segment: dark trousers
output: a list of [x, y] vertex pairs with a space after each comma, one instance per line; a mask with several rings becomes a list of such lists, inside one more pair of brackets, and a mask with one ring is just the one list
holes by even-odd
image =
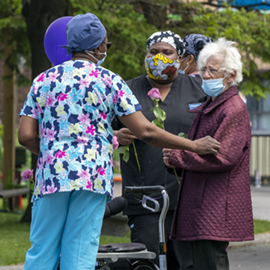
[[[128, 216], [129, 220], [129, 224], [131, 231], [131, 242], [136, 242], [145, 244], [148, 250], [156, 253], [157, 257], [153, 260], [155, 264], [159, 265], [159, 260], [158, 255], [159, 253], [158, 248], [159, 238], [158, 227], [159, 213], [155, 213], [151, 214], [139, 215]], [[192, 269], [192, 260], [188, 242], [172, 240], [169, 240], [170, 230], [172, 222], [173, 216], [174, 211], [168, 211], [165, 222], [165, 238], [167, 242], [167, 260], [168, 270], [183, 270]]]
[[198, 240], [200, 241], [189, 241], [190, 248], [192, 256], [193, 262], [193, 269], [196, 270], [229, 270], [229, 263], [228, 259], [227, 248], [229, 244], [229, 242], [222, 241], [202, 240]]

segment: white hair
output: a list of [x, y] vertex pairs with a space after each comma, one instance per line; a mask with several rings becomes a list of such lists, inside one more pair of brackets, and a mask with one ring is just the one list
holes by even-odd
[[206, 44], [201, 51], [197, 63], [199, 71], [206, 65], [210, 57], [220, 58], [222, 62], [221, 66], [225, 71], [226, 74], [234, 74], [236, 71], [236, 76], [234, 80], [230, 85], [230, 86], [239, 84], [243, 78], [242, 71], [242, 67], [241, 56], [238, 50], [235, 46], [235, 42], [231, 41], [228, 41], [224, 38], [219, 38], [217, 41]]

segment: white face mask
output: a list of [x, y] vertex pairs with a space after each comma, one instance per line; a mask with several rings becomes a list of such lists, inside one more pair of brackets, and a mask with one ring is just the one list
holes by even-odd
[[95, 59], [96, 61], [97, 59], [97, 65], [100, 66], [105, 60], [107, 56], [107, 52], [102, 53], [98, 53], [101, 54], [105, 55], [103, 59], [99, 60], [90, 53], [94, 53], [94, 52], [86, 50], [85, 49], [85, 53], [89, 55]]

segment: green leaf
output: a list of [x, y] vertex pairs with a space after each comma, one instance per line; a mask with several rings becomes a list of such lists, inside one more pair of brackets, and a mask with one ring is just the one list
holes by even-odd
[[188, 138], [188, 135], [186, 133], [180, 132], [178, 135], [179, 137]]

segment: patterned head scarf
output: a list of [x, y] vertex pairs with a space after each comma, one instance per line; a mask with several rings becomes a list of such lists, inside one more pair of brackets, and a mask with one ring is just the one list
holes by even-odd
[[147, 43], [147, 50], [149, 50], [152, 45], [158, 42], [163, 42], [167, 43], [173, 47], [177, 51], [178, 55], [182, 55], [183, 54], [185, 50], [184, 49], [183, 41], [182, 41], [180, 36], [169, 30], [167, 31], [160, 31], [153, 34], [148, 38]]
[[196, 61], [200, 52], [205, 45], [206, 44], [214, 41], [209, 37], [199, 34], [191, 34], [185, 37], [184, 36], [183, 42], [186, 50], [185, 53], [190, 55], [191, 53], [194, 57]]
[[91, 13], [82, 14], [78, 15], [71, 19], [67, 25], [66, 29], [67, 43], [66, 49], [68, 54], [73, 54], [76, 52], [87, 50], [91, 50], [97, 48], [102, 42], [105, 38], [107, 34], [105, 28], [97, 16]]

